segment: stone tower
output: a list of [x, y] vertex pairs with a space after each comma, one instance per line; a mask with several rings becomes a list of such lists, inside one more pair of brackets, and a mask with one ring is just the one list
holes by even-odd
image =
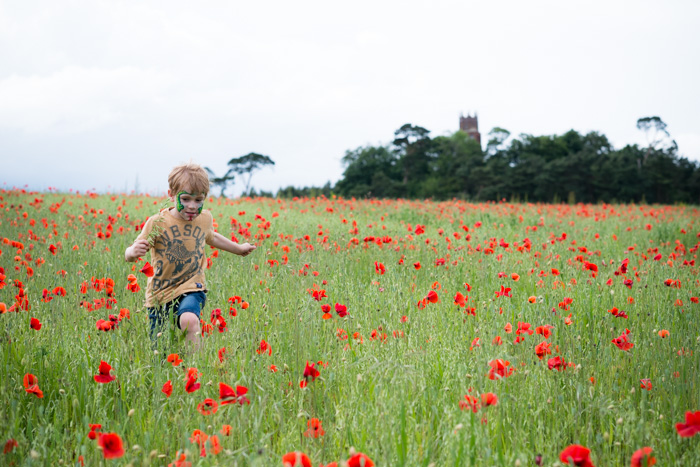
[[480, 144], [481, 144], [480, 135], [478, 128], [478, 118], [476, 112], [473, 117], [469, 114], [465, 117], [462, 115], [460, 115], [459, 129], [466, 133]]

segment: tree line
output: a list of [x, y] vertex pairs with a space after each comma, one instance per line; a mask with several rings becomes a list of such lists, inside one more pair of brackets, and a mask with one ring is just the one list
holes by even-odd
[[[461, 130], [446, 136], [430, 137], [430, 131], [417, 125], [405, 124], [395, 131], [392, 142], [382, 146], [364, 146], [348, 151], [342, 159], [344, 170], [342, 178], [333, 186], [330, 182], [322, 187], [286, 187], [278, 189], [276, 197], [329, 196], [335, 194], [346, 197], [461, 199], [480, 201], [567, 202], [681, 203], [700, 204], [700, 163], [679, 156], [677, 144], [671, 137], [664, 122], [658, 116], [639, 118], [636, 127], [646, 135], [647, 146], [629, 145], [616, 150], [605, 135], [594, 131], [584, 135], [572, 129], [561, 135], [538, 136], [522, 134], [513, 139], [507, 130], [497, 127], [489, 131], [486, 149]], [[252, 153], [229, 161], [229, 171], [219, 178], [209, 171], [212, 184], [220, 188], [222, 196], [236, 174], [245, 178], [245, 195], [274, 196], [268, 192], [256, 192], [250, 185], [252, 173], [265, 166], [275, 164], [268, 156]]]
[[638, 119], [637, 126], [647, 137], [648, 146], [628, 145], [616, 151], [604, 134], [593, 132], [583, 135], [573, 129], [561, 135], [536, 136], [525, 134], [513, 139], [507, 130], [495, 127], [489, 134], [489, 139], [485, 149], [461, 130], [447, 136], [430, 137], [427, 129], [409, 123], [395, 131], [393, 142], [385, 146], [367, 146], [348, 151], [343, 158], [344, 173], [333, 189], [335, 193], [348, 197], [463, 199], [482, 201], [505, 199], [538, 202], [608, 202], [687, 203], [700, 204], [700, 164], [679, 156], [677, 144], [672, 140], [664, 122], [658, 116]]

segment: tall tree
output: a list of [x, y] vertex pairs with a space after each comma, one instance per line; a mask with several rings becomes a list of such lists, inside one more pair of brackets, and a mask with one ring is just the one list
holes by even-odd
[[658, 116], [644, 117], [637, 120], [637, 128], [645, 133], [648, 145], [643, 160], [637, 162], [640, 171], [642, 165], [645, 165], [652, 152], [658, 149], [667, 149], [677, 150], [677, 143], [671, 138], [670, 134], [667, 130], [667, 124]]
[[486, 150], [488, 155], [492, 155], [502, 149], [506, 141], [510, 136], [510, 132], [503, 128], [499, 127], [495, 127], [488, 133], [489, 139]]
[[474, 173], [475, 168], [483, 165], [484, 154], [479, 143], [463, 131], [458, 131], [449, 136], [438, 136], [432, 140], [430, 162], [432, 175], [424, 183], [425, 196], [447, 199], [457, 196], [464, 197], [474, 196], [476, 192]]
[[237, 158], [233, 158], [227, 163], [230, 168], [229, 171], [245, 177], [245, 193], [248, 193], [250, 188], [250, 184], [253, 172], [256, 171], [265, 166], [271, 165], [275, 165], [275, 163], [270, 157], [253, 152]]
[[207, 167], [203, 167], [209, 176], [210, 184], [221, 189], [220, 196], [225, 198], [225, 190], [228, 188], [229, 184], [233, 183], [235, 177], [230, 169], [221, 177], [216, 176], [212, 170]]
[[396, 131], [395, 130], [393, 143], [399, 157], [399, 165], [402, 169], [403, 183], [406, 195], [411, 196], [415, 196], [418, 192], [420, 182], [429, 176], [429, 165], [431, 140], [429, 136], [430, 131], [422, 127], [406, 123]]
[[397, 156], [385, 146], [378, 147], [369, 146], [358, 148], [352, 151], [347, 151], [342, 161], [345, 168], [342, 179], [336, 184], [336, 188], [341, 195], [348, 196], [362, 197], [366, 196], [383, 197], [391, 197], [398, 196], [397, 185], [399, 178], [399, 172], [397, 166]]

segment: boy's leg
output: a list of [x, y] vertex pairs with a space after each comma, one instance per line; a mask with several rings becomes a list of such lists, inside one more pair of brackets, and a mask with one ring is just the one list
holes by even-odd
[[177, 324], [180, 330], [186, 330], [186, 341], [190, 343], [194, 346], [194, 350], [198, 350], [201, 331], [200, 321], [201, 311], [206, 300], [206, 295], [202, 292], [194, 292], [183, 295], [179, 301], [179, 305], [176, 313], [177, 317]]
[[150, 331], [150, 337], [153, 343], [155, 343], [158, 334], [164, 330], [168, 313], [166, 306], [161, 306], [157, 307], [152, 307], [147, 309], [149, 313]]

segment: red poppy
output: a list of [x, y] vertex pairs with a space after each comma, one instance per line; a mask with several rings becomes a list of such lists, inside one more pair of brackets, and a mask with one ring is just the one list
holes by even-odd
[[261, 354], [268, 353], [268, 355], [271, 355], [271, 347], [264, 339], [260, 341], [259, 347], [256, 351], [257, 354]]
[[152, 265], [148, 262], [146, 262], [144, 266], [141, 268], [140, 272], [147, 276], [148, 278], [153, 277], [154, 273], [154, 270]]
[[430, 290], [425, 298], [430, 302], [433, 303], [438, 303], [439, 301], [439, 297], [437, 293], [433, 290], [431, 290], [431, 292]]
[[362, 453], [356, 453], [348, 459], [347, 463], [347, 467], [374, 467], [374, 463], [369, 457]]
[[656, 460], [651, 454], [653, 449], [649, 447], [645, 447], [638, 450], [632, 455], [631, 462], [631, 467], [650, 467], [656, 464]]
[[545, 339], [547, 339], [551, 336], [552, 332], [551, 329], [554, 327], [550, 325], [545, 325], [543, 326], [539, 326], [535, 329], [535, 333], [538, 334], [542, 335]]
[[327, 297], [326, 292], [323, 288], [319, 290], [315, 288], [314, 288], [312, 289], [308, 289], [309, 292], [316, 301], [320, 301], [324, 298]]
[[40, 390], [38, 384], [38, 378], [32, 374], [28, 373], [24, 375], [23, 382], [24, 387], [26, 392], [30, 394], [34, 394], [38, 398], [43, 398], [43, 391]]
[[192, 434], [192, 435], [189, 439], [191, 443], [199, 444], [202, 447], [209, 437], [206, 433], [198, 429], [195, 429]]
[[311, 461], [307, 455], [301, 452], [289, 452], [282, 457], [283, 467], [312, 467]]
[[171, 363], [173, 367], [175, 367], [179, 365], [183, 360], [180, 358], [178, 354], [174, 353], [173, 354], [169, 354], [166, 360]]
[[550, 370], [555, 369], [558, 371], [562, 371], [566, 368], [567, 364], [564, 359], [563, 359], [559, 356], [555, 356], [557, 357], [550, 358], [548, 361], [548, 367]]
[[499, 297], [512, 297], [512, 295], [511, 288], [507, 288], [502, 285], [500, 291], [495, 291], [496, 296]]
[[209, 442], [211, 447], [210, 452], [215, 455], [219, 454], [222, 450], [222, 448], [217, 435], [213, 435], [209, 438]]
[[115, 433], [100, 433], [98, 440], [98, 444], [102, 449], [104, 458], [107, 459], [114, 458], [118, 458], [123, 456], [125, 452], [123, 446], [121, 437]]
[[530, 323], [520, 322], [518, 322], [518, 329], [517, 329], [515, 334], [517, 335], [526, 334], [531, 335], [535, 332], [529, 328], [531, 327]]
[[42, 326], [42, 323], [36, 318], [32, 317], [30, 320], [30, 327], [35, 330], [40, 330]]
[[304, 378], [300, 383], [300, 387], [305, 387], [310, 377], [313, 382], [321, 374], [315, 367], [315, 363], [309, 363], [307, 360], [306, 365], [304, 370], [303, 377]]
[[197, 390], [201, 387], [201, 384], [197, 382], [199, 375], [197, 368], [189, 368], [187, 372], [186, 383], [185, 389], [189, 394]]
[[337, 303], [335, 305], [335, 310], [338, 315], [342, 318], [347, 316], [347, 307], [344, 305]]
[[325, 320], [325, 319], [329, 319], [333, 317], [332, 316], [330, 312], [331, 310], [331, 306], [328, 304], [322, 304], [321, 307], [323, 314], [322, 318]]
[[385, 273], [386, 269], [384, 265], [380, 262], [375, 261], [374, 266], [375, 264], [375, 270], [378, 274], [382, 275]]
[[700, 411], [692, 412], [688, 411], [685, 415], [685, 423], [676, 423], [676, 429], [680, 437], [691, 437], [700, 432]]
[[461, 410], [470, 410], [474, 413], [477, 413], [480, 407], [479, 401], [477, 397], [469, 395], [465, 395], [463, 400], [459, 400], [459, 406]]
[[106, 361], [101, 361], [100, 365], [98, 369], [99, 373], [98, 375], [94, 375], [94, 380], [99, 383], [108, 383], [117, 378], [112, 375], [112, 368]]
[[100, 432], [102, 425], [100, 424], [90, 424], [90, 431], [88, 434], [88, 438], [92, 440], [95, 440]]
[[3, 454], [7, 454], [11, 452], [14, 448], [18, 446], [18, 442], [15, 439], [11, 438], [5, 444], [3, 450]]
[[564, 299], [558, 305], [559, 308], [564, 310], [566, 311], [570, 310], [570, 306], [573, 302], [573, 299], [569, 297], [564, 297]]
[[[139, 291], [140, 289], [139, 285], [138, 285], [136, 276], [133, 274], [129, 274], [127, 278], [128, 283], [126, 288], [132, 292], [135, 293]], [[93, 287], [95, 287], [95, 285], [93, 282]]]
[[480, 342], [480, 338], [479, 337], [475, 337], [477, 338], [474, 338], [470, 346], [469, 350], [472, 351], [474, 348], [479, 347], [480, 347], [479, 340]]
[[641, 389], [652, 390], [652, 384], [650, 379], [646, 378], [640, 380], [640, 387]]
[[490, 392], [482, 394], [481, 395], [481, 402], [483, 406], [493, 406], [497, 405], [498, 401], [498, 397], [494, 394]]
[[161, 391], [168, 397], [170, 397], [172, 393], [173, 388], [171, 380], [167, 380], [163, 385]]
[[421, 265], [420, 262], [415, 262], [413, 265], [416, 270], [420, 270], [421, 269]]
[[493, 380], [507, 377], [513, 374], [515, 370], [511, 367], [509, 368], [511, 362], [500, 359], [496, 359], [489, 362], [490, 369], [487, 375], [489, 379]]
[[627, 351], [635, 346], [633, 343], [629, 342], [627, 338], [630, 333], [629, 329], [626, 329], [626, 331], [616, 338], [611, 341], [613, 343], [620, 349], [624, 351]]
[[249, 389], [243, 386], [238, 385], [235, 390], [230, 386], [224, 383], [220, 382], [219, 385], [220, 398], [222, 406], [227, 404], [238, 403], [241, 405], [246, 404], [251, 404], [246, 395]]
[[613, 309], [607, 310], [607, 311], [616, 317], [628, 319], [628, 316], [624, 310], [620, 310], [616, 307], [611, 308]]
[[230, 436], [232, 429], [231, 425], [227, 424], [224, 424], [221, 429], [220, 432], [223, 436]]
[[551, 353], [550, 346], [551, 348], [551, 343], [544, 341], [536, 346], [535, 348], [535, 352], [539, 359], [542, 360], [546, 355], [550, 355]]
[[566, 465], [573, 465], [579, 467], [595, 467], [590, 459], [590, 450], [583, 446], [579, 445], [570, 445], [560, 453], [560, 461]]
[[168, 464], [168, 467], [191, 467], [192, 463], [186, 460], [186, 454], [184, 453], [179, 453], [177, 459], [172, 463]]
[[305, 437], [319, 438], [325, 434], [325, 432], [323, 429], [321, 420], [315, 418], [311, 418], [307, 423], [307, 429], [304, 434]]
[[204, 401], [197, 405], [197, 410], [203, 415], [208, 415], [216, 413], [218, 409], [218, 403], [214, 400], [210, 398], [206, 398]]
[[670, 335], [669, 331], [664, 329], [665, 330], [662, 330], [658, 331], [658, 335], [662, 338], [665, 338], [669, 336]]
[[463, 295], [461, 292], [457, 292], [454, 298], [454, 303], [459, 306], [462, 307], [466, 306], [466, 301], [468, 300], [468, 296]]
[[218, 357], [221, 363], [223, 363], [225, 358], [226, 350], [225, 346], [224, 348], [223, 346], [222, 348], [218, 350]]

